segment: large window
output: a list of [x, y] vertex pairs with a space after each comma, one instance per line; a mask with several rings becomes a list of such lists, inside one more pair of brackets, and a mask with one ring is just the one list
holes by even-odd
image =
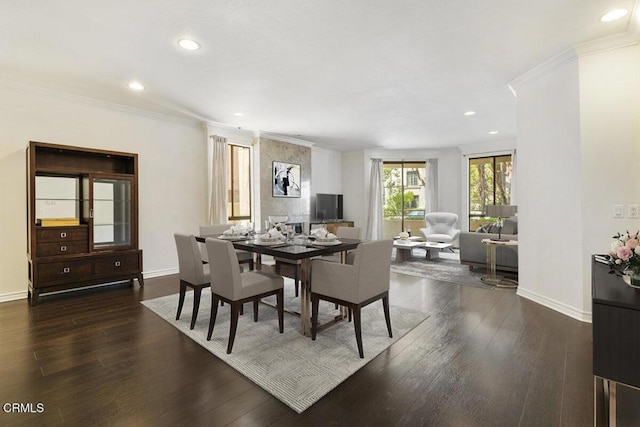
[[410, 230], [415, 234], [419, 233], [419, 228], [424, 226], [425, 205], [426, 162], [384, 162], [383, 169], [383, 238], [391, 238], [404, 230]]
[[228, 144], [227, 152], [228, 154], [228, 213], [230, 223], [239, 222], [243, 220], [251, 220], [251, 179], [250, 156], [250, 147]]
[[493, 156], [473, 158], [469, 158], [469, 230], [474, 231], [479, 227], [495, 220], [486, 216], [486, 205], [510, 205], [510, 197], [512, 166], [512, 162], [511, 155], [501, 155], [499, 156]]

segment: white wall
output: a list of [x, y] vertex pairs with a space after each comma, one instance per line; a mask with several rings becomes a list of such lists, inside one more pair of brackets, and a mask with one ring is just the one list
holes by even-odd
[[615, 232], [640, 229], [639, 219], [612, 219], [612, 204], [640, 203], [640, 183], [637, 172], [640, 162], [640, 51], [637, 45], [585, 53], [580, 58], [568, 56], [518, 85], [518, 143], [519, 269], [519, 294], [581, 320], [591, 320], [591, 253], [605, 253]]
[[578, 64], [575, 59], [518, 88], [518, 174], [519, 288], [517, 293], [578, 318], [583, 318], [584, 271], [581, 251], [583, 236], [581, 205], [582, 172], [580, 165], [580, 134]]
[[[590, 254], [606, 252], [614, 232], [640, 231], [640, 220], [628, 218], [628, 204], [640, 204], [640, 46], [636, 45], [580, 57], [580, 93], [582, 182], [583, 244], [582, 258], [585, 271], [583, 287], [588, 290], [590, 285]], [[612, 204], [625, 204], [625, 219], [613, 219]], [[590, 309], [590, 292], [584, 292], [583, 306]]]
[[312, 163], [311, 186], [311, 192], [312, 196], [318, 193], [339, 194], [343, 194], [342, 175], [342, 153], [316, 147], [312, 147], [311, 156]]
[[195, 232], [205, 217], [205, 199], [206, 155], [205, 132], [200, 124], [117, 106], [70, 95], [21, 86], [15, 87], [4, 85], [0, 89], [0, 175], [2, 202], [0, 221], [3, 225], [3, 237], [0, 241], [0, 301], [27, 296], [26, 177], [25, 148], [29, 140], [44, 142], [139, 153], [139, 196], [140, 246], [144, 251], [144, 272], [147, 277], [177, 270], [177, 258], [172, 234], [176, 231]]
[[367, 212], [368, 206], [368, 182], [370, 170], [370, 161], [366, 162], [363, 151], [343, 152], [342, 157], [343, 203], [343, 210], [344, 218], [348, 220], [354, 221], [354, 226], [361, 228], [363, 237], [366, 231], [368, 216]]

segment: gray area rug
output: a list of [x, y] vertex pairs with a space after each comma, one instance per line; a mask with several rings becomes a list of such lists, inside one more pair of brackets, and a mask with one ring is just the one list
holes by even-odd
[[458, 253], [445, 252], [441, 252], [440, 258], [436, 259], [425, 260], [425, 251], [421, 249], [413, 249], [413, 260], [400, 263], [395, 263], [395, 247], [392, 253], [391, 271], [395, 273], [418, 277], [426, 278], [451, 283], [488, 289], [493, 289], [493, 287], [483, 284], [480, 279], [486, 273], [470, 271], [467, 265], [460, 264]]
[[[362, 330], [365, 359], [359, 359], [353, 323], [345, 321], [319, 332], [315, 342], [300, 333], [300, 318], [292, 314], [284, 313], [284, 334], [278, 334], [277, 314], [275, 308], [262, 304], [259, 308], [259, 320], [254, 324], [251, 304], [245, 305], [245, 313], [240, 318], [232, 354], [226, 354], [229, 330], [229, 306], [220, 307], [211, 341], [206, 341], [210, 309], [210, 293], [204, 290], [195, 329], [189, 330], [192, 305], [192, 292], [187, 292], [181, 319], [175, 322], [178, 294], [140, 302], [199, 344], [297, 412], [301, 413], [428, 317], [425, 313], [390, 305], [393, 338], [388, 337], [381, 302], [373, 303], [362, 310]], [[285, 278], [285, 308], [299, 311], [299, 299], [293, 297], [293, 281]], [[337, 313], [333, 304], [321, 304], [320, 312], [324, 321]]]

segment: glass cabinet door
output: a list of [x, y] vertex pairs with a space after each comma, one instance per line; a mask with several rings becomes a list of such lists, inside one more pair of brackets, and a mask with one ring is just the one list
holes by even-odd
[[131, 245], [132, 231], [132, 180], [124, 178], [94, 178], [92, 187], [93, 197], [93, 208], [92, 212], [93, 222], [93, 249], [103, 249], [111, 247]]

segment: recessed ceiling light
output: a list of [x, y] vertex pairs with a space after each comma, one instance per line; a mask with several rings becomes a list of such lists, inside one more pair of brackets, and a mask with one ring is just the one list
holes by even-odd
[[237, 113], [234, 113], [234, 116], [240, 117], [244, 116], [244, 113], [239, 112], [235, 112]]
[[141, 83], [134, 81], [127, 84], [128, 87], [133, 90], [140, 91], [144, 90], [146, 88]]
[[621, 18], [627, 15], [628, 11], [627, 9], [615, 9], [608, 12], [599, 19], [603, 22], [610, 22]]
[[470, 111], [467, 111], [463, 114], [466, 116], [471, 116], [476, 114], [476, 112], [474, 111], [468, 110]]
[[193, 40], [187, 39], [182, 39], [178, 41], [179, 46], [187, 50], [198, 50], [200, 47], [199, 43]]
[[498, 131], [490, 131], [489, 134], [492, 135], [498, 134]]

